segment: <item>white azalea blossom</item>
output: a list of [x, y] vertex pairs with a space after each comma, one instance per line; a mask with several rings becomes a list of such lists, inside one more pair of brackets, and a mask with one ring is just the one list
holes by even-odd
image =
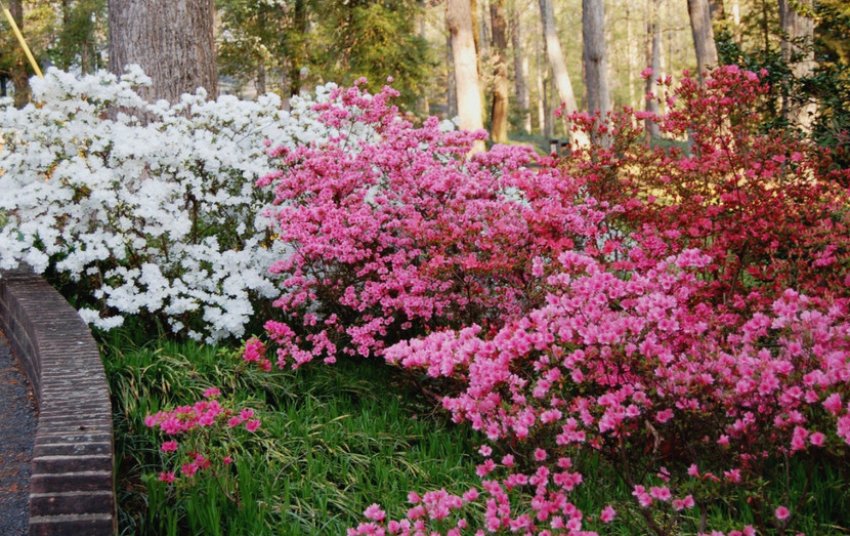
[[[271, 220], [262, 214], [271, 197], [253, 186], [255, 180], [273, 168], [265, 144], [292, 146], [322, 142], [337, 133], [321, 124], [312, 107], [317, 102], [326, 101], [333, 86], [320, 87], [313, 98], [293, 98], [290, 111], [283, 110], [278, 96], [266, 95], [253, 102], [226, 96], [208, 102], [204, 92], [183, 96], [179, 103], [146, 103], [134, 89], [151, 81], [135, 66], [120, 78], [106, 72], [81, 77], [51, 68], [43, 80], [32, 79], [34, 104], [16, 110], [9, 100], [0, 100], [0, 270], [26, 264], [39, 274], [49, 269], [90, 293], [82, 297], [80, 314], [87, 322], [103, 330], [119, 326], [126, 315], [149, 314], [165, 320], [172, 331], [208, 341], [244, 336], [256, 300], [274, 297], [280, 292], [266, 270], [272, 261], [290, 253], [286, 245], [272, 239]], [[348, 133], [350, 139], [371, 137], [364, 125]]]

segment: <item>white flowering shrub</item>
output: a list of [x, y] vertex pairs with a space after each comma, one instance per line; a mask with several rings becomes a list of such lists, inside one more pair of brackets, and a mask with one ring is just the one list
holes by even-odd
[[104, 71], [81, 78], [52, 68], [43, 80], [32, 79], [35, 105], [16, 110], [8, 100], [0, 103], [0, 270], [27, 264], [40, 274], [47, 271], [72, 282], [79, 293], [80, 315], [102, 330], [120, 325], [126, 315], [150, 315], [166, 322], [174, 332], [209, 340], [242, 336], [256, 300], [279, 294], [267, 271], [270, 261], [281, 258], [285, 246], [272, 239], [263, 211], [271, 195], [255, 188], [253, 182], [271, 168], [265, 145], [294, 146], [314, 144], [338, 134], [319, 122], [312, 105], [327, 99], [331, 86], [318, 88], [314, 98], [293, 99], [290, 111], [282, 110], [279, 97], [267, 95], [254, 102], [224, 96], [209, 102], [202, 90], [173, 105], [166, 102], [146, 103], [133, 89], [151, 82], [137, 67], [120, 78]]

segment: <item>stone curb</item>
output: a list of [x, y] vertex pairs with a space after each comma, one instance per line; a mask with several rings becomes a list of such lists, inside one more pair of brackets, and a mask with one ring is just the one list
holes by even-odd
[[5, 334], [14, 353], [21, 361], [33, 388], [39, 411], [33, 454], [29, 501], [29, 528], [31, 536], [105, 536], [117, 533], [117, 523], [114, 481], [114, 448], [109, 389], [97, 345], [85, 323], [67, 301], [40, 276], [20, 271], [9, 271], [0, 276], [0, 328]]

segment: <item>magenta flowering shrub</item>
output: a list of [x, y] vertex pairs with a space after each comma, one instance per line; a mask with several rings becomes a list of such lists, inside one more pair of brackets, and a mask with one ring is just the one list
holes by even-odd
[[[812, 307], [808, 298], [789, 290], [767, 310], [757, 313], [739, 327], [728, 328], [706, 304], [692, 299], [705, 284], [693, 274], [712, 259], [692, 249], [624, 280], [591, 257], [567, 251], [559, 257], [561, 268], [547, 278], [546, 305], [505, 326], [492, 337], [482, 337], [476, 327], [397, 344], [386, 351], [386, 359], [401, 366], [425, 369], [429, 375], [454, 377], [465, 383], [464, 393], [444, 398], [443, 404], [457, 422], [469, 422], [497, 447], [514, 452], [498, 460], [489, 456], [493, 449], [485, 448], [486, 461], [479, 466], [486, 505], [485, 528], [535, 533], [579, 533], [585, 519], [602, 513], [583, 512], [571, 505], [571, 492], [586, 480], [574, 461], [595, 453], [612, 465], [631, 490], [648, 530], [657, 534], [679, 533], [682, 511], [721, 500], [735, 487], [737, 493], [757, 490], [766, 465], [779, 456], [790, 456], [809, 450], [847, 454], [850, 441], [850, 319], [844, 304], [824, 310]], [[527, 492], [512, 498], [511, 490]], [[612, 521], [612, 510], [603, 516]]]
[[146, 416], [144, 422], [147, 427], [158, 430], [170, 438], [161, 443], [160, 449], [166, 459], [167, 468], [159, 474], [159, 480], [170, 484], [180, 479], [190, 479], [200, 471], [215, 469], [230, 465], [234, 461], [230, 447], [239, 441], [238, 433], [254, 433], [260, 428], [261, 422], [252, 408], [234, 408], [220, 402], [221, 391], [213, 386], [204, 392], [204, 398], [191, 405], [180, 406], [170, 410], [165, 410]]
[[[283, 293], [274, 303], [286, 314], [287, 322], [270, 321], [265, 325], [267, 337], [277, 345], [277, 364], [299, 366], [318, 357], [332, 363], [338, 352], [367, 356], [380, 354], [388, 343], [447, 327], [458, 328], [475, 322], [484, 329], [499, 328], [506, 318], [515, 318], [541, 302], [532, 271], [532, 259], [551, 260], [556, 252], [592, 244], [608, 209], [590, 199], [581, 200], [579, 184], [563, 180], [555, 168], [528, 169], [534, 155], [528, 148], [498, 147], [485, 154], [468, 157], [473, 142], [483, 134], [445, 131], [433, 117], [417, 128], [402, 119], [389, 101], [397, 93], [388, 87], [376, 95], [367, 95], [356, 87], [335, 92], [330, 101], [316, 106], [320, 119], [342, 134], [328, 143], [306, 147], [273, 149], [281, 168], [258, 181], [258, 186], [274, 188], [278, 239], [291, 246], [291, 253], [270, 268], [282, 279]], [[365, 141], [351, 140], [345, 133], [354, 125], [367, 125], [375, 135]]]

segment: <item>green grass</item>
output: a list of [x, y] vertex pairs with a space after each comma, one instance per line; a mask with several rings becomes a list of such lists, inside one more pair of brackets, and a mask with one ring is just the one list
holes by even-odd
[[[127, 331], [109, 336], [103, 347], [115, 410], [117, 483], [121, 535], [263, 535], [340, 534], [363, 519], [360, 513], [372, 502], [382, 503], [392, 518], [404, 516], [407, 492], [444, 488], [459, 494], [480, 481], [473, 473], [480, 439], [465, 426], [453, 426], [409, 376], [376, 360], [344, 359], [332, 367], [316, 363], [296, 372], [263, 373], [242, 364], [234, 349], [158, 340], [138, 345]], [[843, 460], [798, 456], [788, 466], [782, 458], [768, 465], [762, 488], [748, 497], [728, 489], [705, 511], [708, 528], [730, 531], [749, 523], [771, 525], [770, 509], [760, 520], [749, 502], [763, 497], [766, 505], [787, 504], [794, 512], [793, 527], [808, 534], [850, 534], [850, 470]], [[209, 386], [219, 386], [227, 399], [258, 410], [263, 422], [261, 432], [231, 446], [237, 460], [224, 478], [202, 471], [188, 485], [166, 486], [154, 478], [164, 465], [158, 447], [164, 437], [144, 427], [144, 416], [164, 408], [196, 401]], [[644, 517], [616, 469], [596, 456], [582, 455], [573, 460], [585, 479], [570, 499], [590, 517], [610, 503], [618, 510], [617, 523], [604, 527], [592, 522], [587, 526], [610, 536], [647, 533]], [[679, 534], [696, 534], [701, 523], [696, 509], [678, 518]], [[672, 520], [667, 513], [655, 518], [663, 525]], [[781, 534], [768, 528], [766, 534]]]
[[[264, 373], [244, 368], [232, 349], [208, 347], [190, 343], [159, 342], [140, 346], [114, 334], [105, 345], [105, 359], [112, 390], [115, 416], [120, 529], [122, 534], [246, 534], [344, 534], [345, 529], [362, 520], [361, 512], [372, 502], [380, 502], [396, 515], [404, 514], [407, 491], [443, 488], [460, 494], [476, 482], [472, 456], [476, 442], [467, 428], [454, 426], [434, 411], [434, 403], [420, 399], [407, 377], [375, 360], [343, 360], [333, 367], [317, 364], [295, 372]], [[200, 472], [191, 486], [168, 487], [152, 478], [163, 467], [158, 447], [162, 437], [143, 426], [144, 416], [163, 408], [195, 401], [205, 388], [215, 385], [222, 388], [224, 395], [259, 410], [263, 423], [261, 431], [239, 447], [233, 477], [225, 480]]]

